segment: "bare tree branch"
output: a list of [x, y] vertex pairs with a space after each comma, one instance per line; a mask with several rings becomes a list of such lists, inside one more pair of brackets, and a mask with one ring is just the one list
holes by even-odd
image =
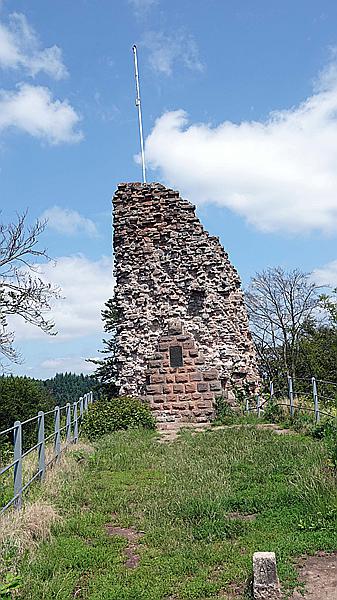
[[320, 287], [310, 280], [309, 274], [303, 273], [297, 269], [288, 272], [279, 267], [258, 272], [252, 279], [250, 287], [246, 294], [246, 301], [252, 330], [261, 362], [272, 377], [276, 374], [271, 372], [277, 364], [283, 371], [293, 376], [295, 375], [300, 341], [303, 330], [308, 321], [316, 319], [318, 310], [321, 302], [319, 294]]
[[[0, 223], [0, 355], [11, 361], [20, 362], [20, 355], [14, 346], [15, 335], [13, 331], [8, 331], [8, 316], [14, 315], [52, 335], [56, 334], [54, 322], [45, 315], [51, 308], [52, 299], [59, 297], [59, 289], [44, 281], [38, 274], [36, 263], [37, 259], [50, 260], [45, 249], [41, 249], [38, 245], [40, 236], [45, 228], [46, 222], [37, 221], [31, 226], [26, 225], [27, 212], [17, 216], [16, 222], [6, 224]], [[4, 366], [0, 363], [0, 368]]]

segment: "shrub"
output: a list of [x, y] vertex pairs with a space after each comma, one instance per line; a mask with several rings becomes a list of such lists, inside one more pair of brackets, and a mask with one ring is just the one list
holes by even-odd
[[337, 469], [337, 424], [335, 420], [331, 419], [328, 419], [321, 422], [312, 428], [311, 434], [314, 438], [323, 440], [327, 446], [329, 457], [334, 468]]
[[223, 424], [232, 424], [236, 419], [238, 415], [237, 413], [227, 400], [223, 396], [216, 398], [215, 405], [215, 412], [216, 422], [219, 422]]
[[281, 406], [280, 406], [272, 400], [270, 400], [265, 403], [263, 407], [264, 411], [264, 417], [267, 422], [275, 423], [279, 423], [285, 420], [285, 416]]
[[145, 404], [138, 399], [127, 397], [120, 397], [109, 399], [102, 399], [90, 405], [87, 413], [85, 414], [82, 426], [82, 433], [90, 440], [98, 439], [99, 437], [117, 430], [141, 427], [149, 429], [154, 429], [155, 425], [154, 419], [147, 404]]

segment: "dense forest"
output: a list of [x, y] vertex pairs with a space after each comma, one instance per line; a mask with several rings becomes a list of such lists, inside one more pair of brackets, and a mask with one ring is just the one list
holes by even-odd
[[40, 410], [47, 411], [52, 410], [56, 405], [63, 406], [68, 402], [72, 403], [77, 400], [86, 393], [92, 390], [97, 394], [97, 380], [93, 377], [81, 374], [61, 373], [50, 379], [43, 381], [25, 377], [0, 375], [0, 431], [12, 426], [15, 420], [19, 420], [23, 421], [36, 415]]
[[53, 378], [45, 380], [42, 383], [52, 396], [56, 405], [62, 406], [69, 402], [71, 403], [77, 400], [81, 396], [97, 388], [97, 380], [93, 377], [88, 375], [68, 373], [58, 373]]

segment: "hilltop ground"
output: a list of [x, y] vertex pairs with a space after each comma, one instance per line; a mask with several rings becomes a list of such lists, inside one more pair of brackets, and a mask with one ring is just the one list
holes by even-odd
[[171, 442], [159, 445], [157, 434], [144, 431], [122, 432], [103, 438], [92, 454], [78, 452], [77, 474], [60, 474], [59, 491], [50, 499], [61, 518], [54, 526], [52, 541], [42, 544], [32, 559], [27, 557], [21, 566], [22, 586], [20, 597], [30, 600], [68, 600], [72, 598], [91, 600], [152, 600], [227, 599], [248, 597], [252, 555], [255, 550], [273, 550], [277, 554], [279, 574], [284, 589], [291, 589], [298, 582], [294, 558], [321, 550], [332, 552], [337, 548], [337, 523], [336, 484], [322, 443], [297, 434], [280, 436], [269, 430], [243, 427], [193, 434], [184, 432]]

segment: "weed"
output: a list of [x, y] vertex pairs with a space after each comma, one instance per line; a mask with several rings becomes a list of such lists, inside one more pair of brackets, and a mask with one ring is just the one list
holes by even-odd
[[18, 590], [19, 587], [21, 582], [21, 578], [18, 576], [11, 573], [8, 573], [5, 577], [4, 581], [0, 583], [0, 599], [11, 598], [12, 598], [12, 591], [17, 590]]

